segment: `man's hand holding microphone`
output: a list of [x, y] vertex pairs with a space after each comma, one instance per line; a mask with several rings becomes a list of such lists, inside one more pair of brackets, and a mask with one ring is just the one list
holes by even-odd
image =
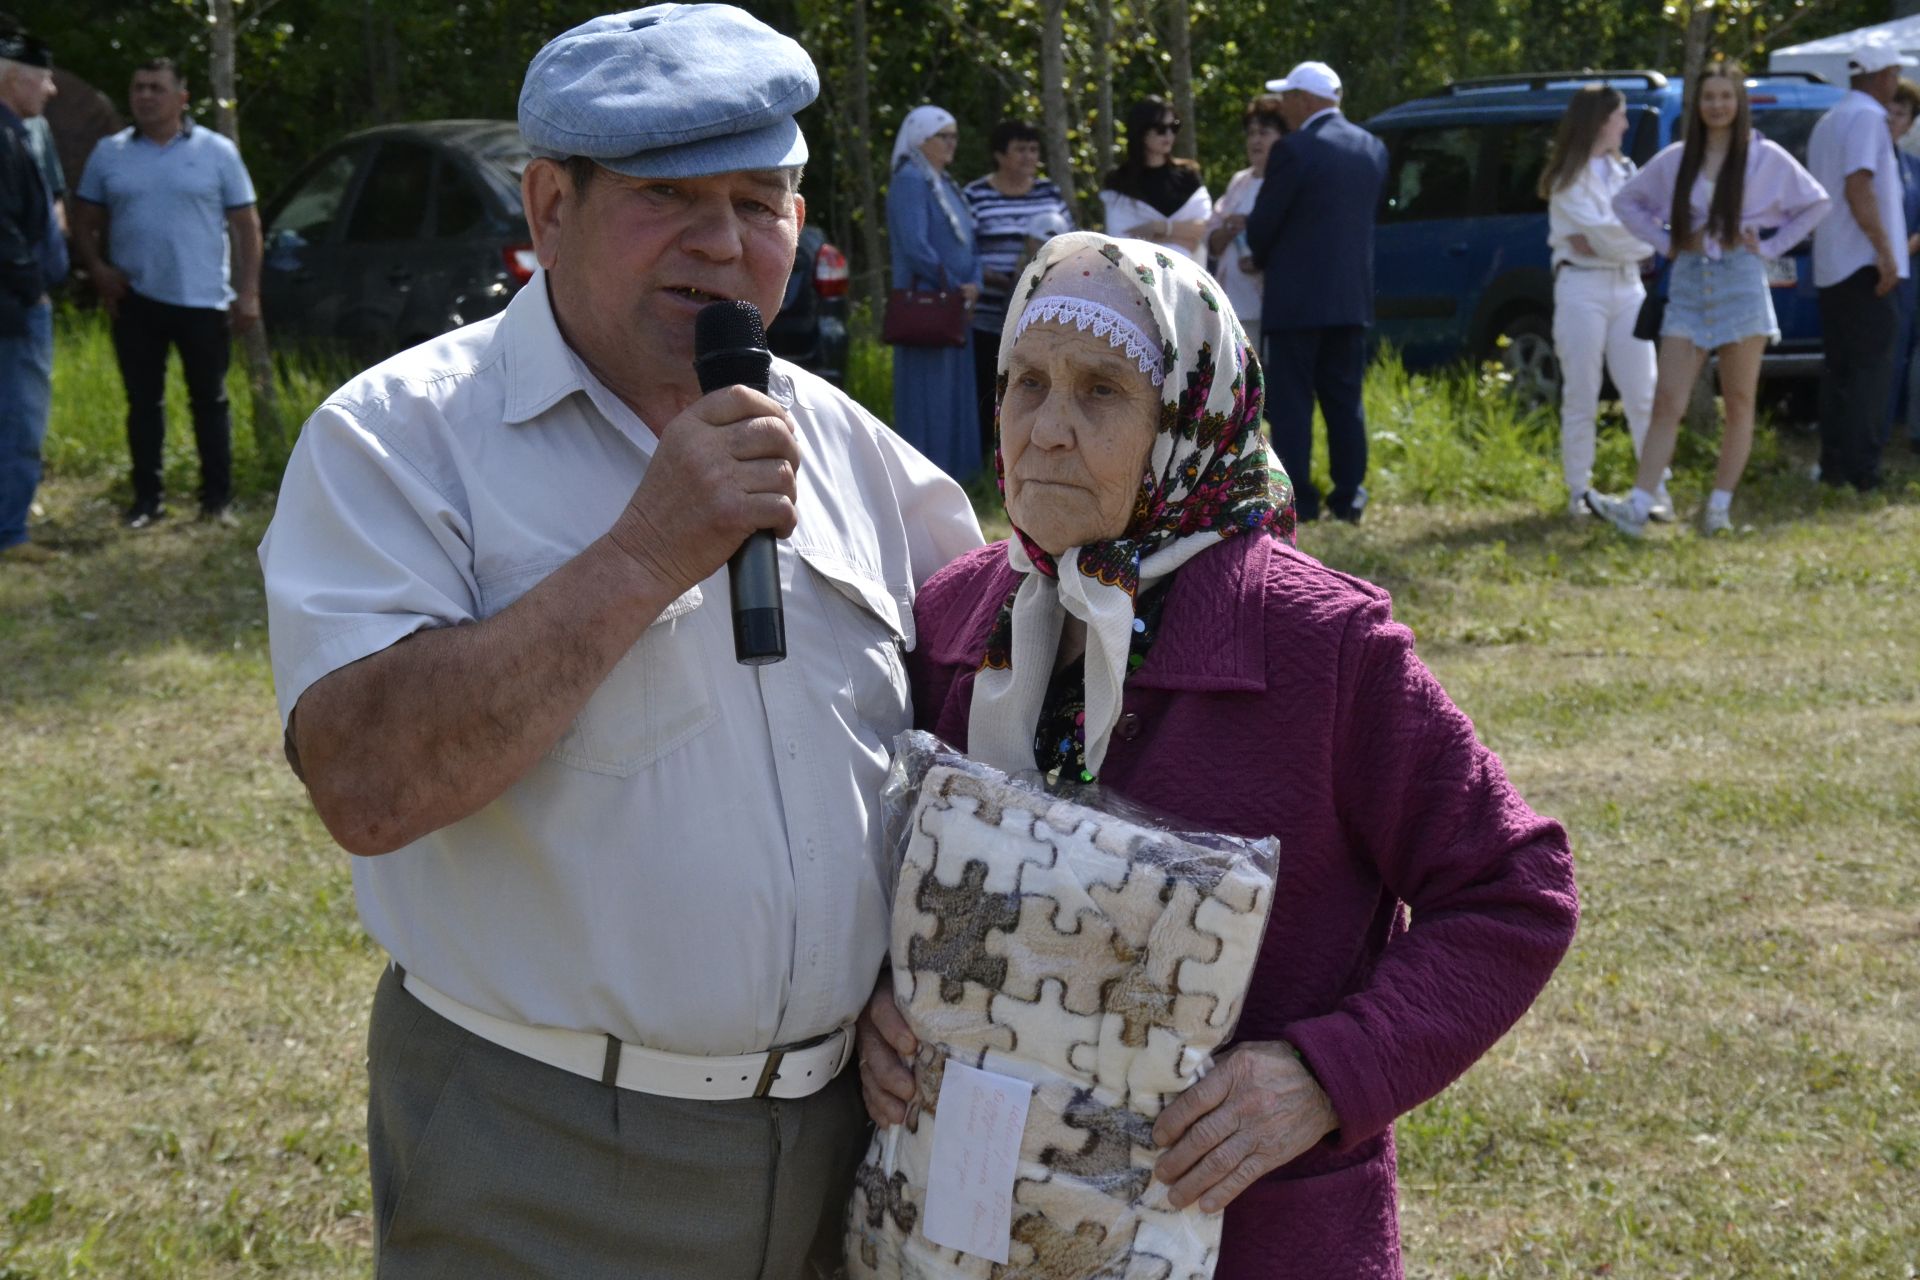
[[659, 446], [634, 496], [609, 533], [609, 539], [658, 581], [681, 595], [729, 562], [737, 657], [748, 665], [780, 660], [785, 654], [774, 537], [790, 536], [797, 524], [797, 474], [801, 459], [795, 425], [785, 409], [766, 394], [769, 360], [757, 310], [747, 303], [716, 303], [699, 314], [696, 330], [696, 366], [704, 395], [659, 431]]

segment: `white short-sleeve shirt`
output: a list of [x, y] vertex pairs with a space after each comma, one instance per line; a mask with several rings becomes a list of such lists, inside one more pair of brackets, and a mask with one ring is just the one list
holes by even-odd
[[[725, 568], [662, 612], [536, 767], [487, 808], [385, 856], [353, 860], [362, 923], [403, 967], [463, 1002], [510, 1021], [603, 1033], [670, 1052], [733, 1055], [801, 1041], [850, 1021], [864, 1003], [886, 952], [889, 876], [877, 805], [893, 737], [911, 723], [902, 652], [913, 644], [912, 601], [919, 582], [982, 538], [960, 487], [835, 388], [795, 367], [776, 361], [771, 393], [790, 407], [801, 437], [797, 531], [778, 546], [789, 657], [760, 668], [735, 663]], [[262, 548], [276, 686], [283, 723], [314, 680], [419, 631], [496, 615], [609, 529], [644, 476], [656, 437], [573, 356], [554, 322], [542, 274], [501, 314], [391, 359], [338, 390], [305, 425]]]
[[1867, 94], [1854, 89], [1817, 122], [1808, 142], [1808, 168], [1816, 180], [1833, 196], [1833, 207], [1814, 232], [1812, 254], [1816, 287], [1831, 287], [1877, 261], [1876, 251], [1846, 202], [1846, 176], [1862, 170], [1871, 171], [1875, 204], [1890, 243], [1899, 276], [1906, 278], [1909, 270], [1902, 184], [1884, 106]]

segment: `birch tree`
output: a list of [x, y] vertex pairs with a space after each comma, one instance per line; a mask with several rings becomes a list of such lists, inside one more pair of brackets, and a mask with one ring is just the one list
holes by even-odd
[[[277, 477], [286, 460], [287, 448], [277, 400], [272, 356], [263, 316], [239, 334], [247, 368], [255, 443], [270, 474]], [[235, 55], [237, 29], [234, 0], [210, 0], [210, 86], [215, 99], [215, 128], [238, 147], [241, 143]]]

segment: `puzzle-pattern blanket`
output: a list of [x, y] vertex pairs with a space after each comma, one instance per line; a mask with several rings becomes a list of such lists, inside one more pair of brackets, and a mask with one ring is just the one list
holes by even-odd
[[[891, 956], [895, 996], [922, 1047], [915, 1068], [919, 1095], [905, 1123], [879, 1132], [858, 1172], [848, 1225], [847, 1264], [854, 1280], [978, 1277], [982, 1280], [1208, 1280], [1217, 1257], [1221, 1218], [1168, 1206], [1165, 1185], [1152, 1180], [1152, 1125], [1164, 1105], [1201, 1076], [1236, 1022], [1273, 898], [1272, 843], [1218, 840], [1214, 848], [1023, 786], [982, 767], [935, 762], [921, 781], [894, 897]], [[1004, 1265], [934, 1245], [920, 1231], [942, 1073], [950, 1058], [1033, 1084], [1014, 1192], [1008, 1260]]]

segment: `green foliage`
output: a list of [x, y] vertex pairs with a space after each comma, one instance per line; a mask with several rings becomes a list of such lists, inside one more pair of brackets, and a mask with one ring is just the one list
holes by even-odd
[[[1601, 0], [1389, 0], [1367, 5], [1328, 6], [1301, 0], [1192, 0], [1191, 11], [1198, 154], [1216, 193], [1244, 162], [1239, 120], [1246, 101], [1298, 59], [1332, 62], [1347, 81], [1347, 112], [1358, 119], [1457, 77], [1535, 69], [1590, 66], [1677, 67], [1686, 8]], [[237, 62], [243, 147], [263, 198], [276, 190], [325, 144], [351, 130], [389, 121], [451, 117], [512, 118], [525, 65], [544, 40], [606, 8], [548, 0], [240, 0]], [[805, 188], [813, 214], [843, 250], [858, 244], [848, 165], [866, 163], [884, 188], [891, 139], [906, 111], [929, 100], [949, 108], [962, 123], [955, 174], [968, 178], [988, 169], [987, 131], [1005, 116], [1039, 119], [1040, 0], [874, 0], [870, 16], [869, 82], [872, 135], [847, 154], [833, 124], [847, 111], [847, 0], [749, 0], [747, 7], [805, 43], [823, 69], [823, 98], [801, 117], [816, 156]], [[122, 112], [129, 69], [146, 55], [169, 53], [189, 70], [196, 114], [208, 119], [206, 6], [196, 0], [52, 0], [25, 6], [21, 16], [53, 39], [60, 61], [99, 87]], [[1885, 19], [1882, 0], [1736, 0], [1716, 6], [1718, 46], [1759, 66], [1763, 49]], [[1146, 0], [1116, 0], [1111, 55], [1115, 114], [1143, 95], [1170, 93], [1169, 55], [1159, 34], [1160, 9]], [[1113, 158], [1094, 154], [1091, 5], [1066, 6], [1069, 137], [1088, 219], [1098, 212], [1092, 194]]]
[[849, 320], [850, 346], [845, 382], [847, 393], [883, 422], [891, 422], [893, 416], [892, 401], [892, 348], [879, 341], [879, 326], [866, 305], [856, 302]]

